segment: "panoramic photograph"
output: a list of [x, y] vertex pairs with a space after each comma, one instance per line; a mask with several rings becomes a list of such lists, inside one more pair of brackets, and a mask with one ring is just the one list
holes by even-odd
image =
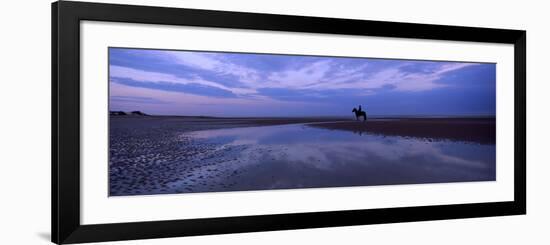
[[120, 196], [189, 193], [347, 187], [486, 181], [496, 181], [496, 63], [486, 63], [398, 59], [386, 59], [382, 57], [342, 57], [287, 54], [271, 54], [126, 48], [110, 47], [109, 52], [109, 164], [109, 196]]

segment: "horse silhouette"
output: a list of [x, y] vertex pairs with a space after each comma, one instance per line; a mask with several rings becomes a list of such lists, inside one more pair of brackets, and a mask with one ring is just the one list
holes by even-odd
[[356, 120], [359, 120], [359, 117], [363, 116], [363, 121], [366, 121], [367, 120], [367, 116], [365, 111], [359, 110], [358, 110], [355, 108], [353, 108], [352, 112], [354, 112], [356, 117]]

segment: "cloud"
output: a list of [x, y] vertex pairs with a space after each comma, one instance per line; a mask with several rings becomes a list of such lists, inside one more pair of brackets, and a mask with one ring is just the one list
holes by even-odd
[[133, 80], [138, 82], [161, 83], [171, 83], [188, 85], [191, 84], [195, 84], [207, 86], [216, 88], [228, 91], [237, 95], [251, 94], [255, 94], [257, 92], [253, 89], [228, 87], [218, 83], [204, 80], [198, 77], [192, 80], [165, 73], [153, 72], [146, 71], [125, 67], [118, 66], [114, 65], [110, 65], [109, 70], [111, 80], [116, 82], [116, 78], [125, 78]]
[[[314, 106], [319, 106], [319, 103], [307, 102], [290, 102], [277, 100], [266, 97], [260, 96], [252, 98], [226, 98], [205, 96], [187, 93], [166, 91], [148, 88], [130, 86], [118, 83], [111, 82], [109, 86], [111, 99], [110, 110], [120, 110], [125, 111], [140, 110], [150, 114], [179, 115], [200, 115], [223, 116], [240, 115], [257, 116], [262, 115], [262, 110], [267, 116], [270, 111], [275, 109], [284, 112], [288, 112], [293, 109], [301, 107]], [[156, 103], [145, 103], [147, 99]]]
[[[395, 61], [393, 65], [389, 65], [381, 67], [372, 66], [368, 63], [375, 63], [378, 61], [366, 61], [359, 65], [349, 67], [338, 63], [337, 59], [324, 59], [319, 61], [308, 63], [294, 69], [289, 69], [284, 71], [271, 73], [264, 82], [255, 84], [253, 88], [280, 88], [321, 91], [326, 90], [354, 89], [359, 90], [357, 94], [374, 94], [374, 89], [387, 88], [391, 88], [397, 91], [416, 92], [436, 89], [448, 86], [437, 82], [440, 79], [446, 74], [463, 68], [475, 65], [475, 63], [447, 63], [435, 64], [435, 68], [428, 72], [414, 71], [408, 71], [404, 69], [407, 66], [423, 66], [422, 62], [409, 62]], [[435, 62], [428, 62], [432, 67]]]
[[[462, 78], [460, 70], [480, 64], [472, 63], [402, 60], [308, 56], [247, 54], [214, 52], [206, 52], [127, 49], [122, 52], [110, 51], [110, 81], [129, 87], [138, 87], [155, 91], [173, 92], [170, 96], [178, 95], [187, 98], [192, 95], [200, 96], [204, 106], [209, 98], [215, 104], [220, 104], [219, 97], [237, 99], [247, 105], [253, 103], [275, 105], [293, 102], [310, 102], [317, 105], [321, 103], [344, 106], [341, 100], [352, 101], [364, 101], [366, 97], [378, 95], [385, 91], [412, 94], [417, 92], [430, 91], [453, 86], [461, 86], [459, 82], [451, 82]], [[235, 99], [224, 103], [236, 103]], [[151, 97], [157, 99], [165, 99], [160, 97]], [[311, 108], [307, 111], [315, 110], [318, 108]]]
[[330, 68], [330, 61], [321, 61], [315, 62], [293, 70], [289, 70], [281, 72], [275, 72], [271, 74], [268, 78], [269, 82], [263, 84], [263, 87], [270, 88], [291, 88], [302, 89], [304, 88], [320, 82], [326, 75]]
[[221, 54], [202, 52], [204, 53], [194, 52], [168, 51], [159, 51], [159, 55], [163, 56], [167, 59], [175, 62], [178, 64], [202, 70], [220, 75], [231, 75], [236, 77], [242, 83], [246, 84], [251, 87], [255, 85], [260, 76], [258, 71], [250, 68], [232, 63]]
[[110, 96], [109, 100], [110, 98], [111, 103], [121, 102], [125, 103], [126, 102], [134, 103], [157, 104], [166, 104], [168, 103], [160, 99], [157, 99], [149, 97], [131, 96]]
[[[400, 64], [380, 69], [369, 70], [365, 67], [360, 70], [345, 70], [339, 72], [339, 79], [335, 82], [329, 78], [323, 78], [313, 85], [306, 88], [319, 90], [326, 89], [358, 89], [370, 91], [386, 87], [392, 88], [398, 91], [415, 92], [430, 90], [444, 87], [447, 85], [436, 82], [440, 79], [447, 73], [477, 64], [474, 63], [445, 63], [440, 65], [431, 72], [410, 72], [403, 69], [407, 64]], [[348, 79], [340, 74], [348, 74]]]

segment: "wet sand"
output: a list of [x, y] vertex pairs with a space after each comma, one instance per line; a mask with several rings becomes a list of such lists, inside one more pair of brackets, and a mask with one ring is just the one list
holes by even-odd
[[[238, 157], [246, 147], [241, 145], [224, 145], [196, 139], [192, 136], [193, 132], [205, 130], [293, 124], [300, 124], [304, 127], [381, 135], [419, 138], [423, 140], [429, 139], [474, 142], [484, 144], [495, 144], [495, 120], [482, 118], [410, 119], [370, 120], [365, 123], [343, 118], [225, 118], [199, 117], [159, 116], [111, 116], [109, 124], [109, 196], [141, 195], [219, 191], [234, 191], [242, 189], [242, 182], [250, 179], [243, 167], [244, 159]], [[252, 152], [249, 158], [260, 158], [275, 151], [271, 148]]]
[[495, 144], [496, 138], [496, 122], [495, 118], [401, 118], [399, 119], [375, 120], [370, 120], [366, 122], [358, 121], [340, 122], [314, 123], [308, 124], [309, 126], [326, 129], [351, 131], [357, 133], [366, 133], [390, 136], [397, 136], [423, 138], [440, 140], [463, 141], [485, 144]]
[[[238, 165], [231, 156], [240, 150], [238, 146], [228, 146], [221, 150], [218, 145], [198, 142], [187, 134], [194, 131], [259, 126], [266, 126], [301, 123], [326, 122], [341, 120], [341, 118], [225, 118], [170, 116], [110, 116], [109, 127], [109, 196], [140, 195], [203, 191], [214, 190], [221, 187], [230, 188], [236, 183], [228, 181], [216, 183], [212, 179], [235, 179], [240, 172], [231, 168]], [[175, 188], [173, 184], [185, 181], [186, 188]]]

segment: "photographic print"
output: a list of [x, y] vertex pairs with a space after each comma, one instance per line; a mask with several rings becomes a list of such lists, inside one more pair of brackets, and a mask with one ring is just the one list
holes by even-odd
[[109, 195], [114, 196], [314, 188], [368, 186], [485, 181], [496, 181], [496, 63], [396, 59], [377, 57], [341, 57], [286, 54], [269, 54], [203, 51], [146, 49], [109, 47], [109, 148]]

